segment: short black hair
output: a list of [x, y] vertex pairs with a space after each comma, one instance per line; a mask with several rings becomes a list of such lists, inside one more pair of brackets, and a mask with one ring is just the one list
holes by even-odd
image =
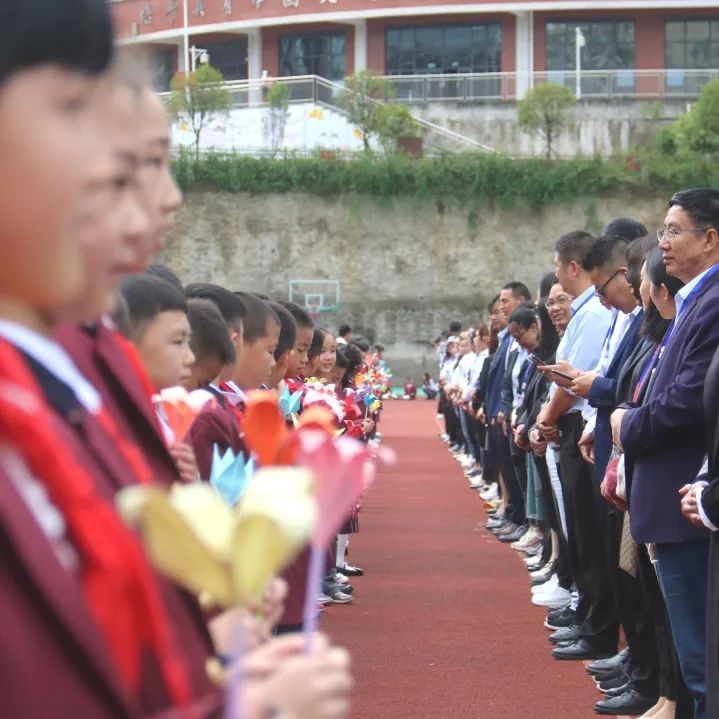
[[196, 298], [187, 300], [187, 313], [192, 332], [191, 347], [197, 363], [210, 359], [218, 359], [222, 365], [226, 366], [234, 363], [236, 355], [234, 345], [230, 338], [225, 321], [218, 308], [211, 300]]
[[531, 293], [525, 284], [521, 282], [513, 281], [504, 285], [502, 289], [505, 290], [510, 290], [513, 296], [518, 299], [522, 299], [526, 302], [531, 301]]
[[184, 291], [181, 281], [171, 268], [162, 264], [152, 264], [145, 271], [147, 275], [158, 277], [172, 284], [182, 292]]
[[246, 309], [243, 301], [232, 292], [218, 285], [207, 283], [195, 283], [188, 285], [185, 289], [185, 294], [188, 298], [209, 300], [215, 304], [223, 318], [227, 327], [241, 333], [243, 320], [246, 314]]
[[630, 242], [638, 238], [646, 236], [648, 232], [644, 224], [632, 218], [615, 218], [606, 225], [602, 233], [603, 236], [612, 237], [616, 237], [624, 240]]
[[369, 342], [366, 338], [359, 336], [355, 336], [353, 339], [352, 344], [360, 349], [361, 351], [366, 353], [370, 351], [371, 346]]
[[385, 351], [385, 347], [381, 344], [377, 343], [376, 345], [375, 343], [374, 350], [377, 352], [383, 352]]
[[547, 273], [541, 278], [539, 286], [539, 295], [541, 300], [548, 297], [550, 291], [553, 285], [557, 283], [556, 273], [553, 271], [548, 273]]
[[681, 191], [674, 194], [668, 204], [669, 208], [678, 206], [684, 210], [698, 227], [713, 228], [719, 232], [719, 191], [709, 188], [696, 188]]
[[239, 292], [232, 293], [244, 304], [246, 314], [243, 319], [243, 340], [249, 343], [253, 343], [267, 335], [267, 326], [269, 322], [274, 322], [277, 326], [281, 326], [278, 316], [267, 302], [258, 298], [257, 296], [251, 293]]
[[499, 295], [497, 293], [490, 301], [487, 306], [487, 310], [490, 314], [491, 313], [495, 305], [498, 303], [499, 299]]
[[572, 231], [559, 238], [555, 245], [555, 251], [561, 261], [566, 264], [573, 260], [581, 266], [595, 243], [596, 239], [593, 235], [585, 231]]
[[322, 328], [315, 328], [311, 345], [308, 351], [308, 359], [313, 360], [321, 355], [326, 333]]
[[338, 333], [339, 337], [344, 337], [352, 332], [352, 328], [347, 324], [343, 324], [339, 326], [339, 328]]
[[309, 329], [314, 329], [314, 323], [307, 310], [296, 303], [291, 301], [282, 301], [278, 303], [287, 310], [293, 317], [298, 328]]
[[121, 292], [126, 302], [132, 337], [138, 338], [158, 315], [164, 312], [177, 311], [187, 313], [187, 304], [185, 298], [177, 288], [163, 279], [144, 274], [126, 279], [122, 284]]
[[559, 343], [559, 337], [553, 324], [550, 319], [545, 303], [537, 305], [527, 303], [515, 309], [509, 319], [509, 324], [517, 324], [523, 329], [527, 329], [536, 323], [540, 331], [540, 344], [534, 352], [540, 359], [548, 360], [554, 355]]
[[462, 323], [458, 321], [454, 321], [450, 323], [449, 327], [449, 331], [451, 334], [455, 334], [461, 331], [462, 327]]
[[110, 10], [106, 0], [63, 0], [59, 2], [49, 2], [45, 0], [4, 0], [0, 5], [0, 86], [14, 73], [41, 65], [54, 64], [92, 75], [98, 75], [108, 68], [113, 54], [113, 31]]
[[623, 266], [626, 260], [626, 252], [629, 242], [616, 235], [611, 235], [598, 238], [585, 257], [581, 264], [583, 269], [588, 272], [595, 269], [604, 268], [610, 266], [614, 269]]
[[291, 313], [279, 303], [269, 301], [269, 305], [279, 319], [280, 325], [280, 331], [278, 343], [274, 353], [274, 357], [277, 362], [285, 353], [294, 349], [297, 331], [297, 325]]

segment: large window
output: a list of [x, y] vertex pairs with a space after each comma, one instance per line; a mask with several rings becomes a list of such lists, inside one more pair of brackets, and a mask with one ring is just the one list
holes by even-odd
[[155, 83], [156, 89], [161, 92], [165, 92], [169, 90], [171, 81], [175, 73], [175, 63], [177, 55], [177, 48], [161, 48], [154, 51], [152, 56], [154, 61]]
[[635, 31], [634, 22], [628, 21], [562, 22], [547, 21], [546, 26], [546, 69], [550, 72], [561, 72], [575, 69], [575, 58], [576, 28], [579, 27], [587, 43], [581, 50], [581, 70], [606, 70], [633, 69], [635, 65]]
[[346, 73], [346, 38], [344, 32], [337, 32], [306, 35], [280, 36], [279, 51], [279, 58], [280, 76], [286, 76], [318, 75], [333, 81], [343, 81]]
[[246, 80], [248, 76], [248, 65], [247, 61], [248, 49], [248, 42], [246, 37], [240, 37], [236, 39], [221, 41], [201, 41], [201, 47], [209, 52], [209, 63], [221, 72], [226, 80]]
[[669, 69], [714, 69], [719, 68], [719, 20], [671, 20], [666, 22], [665, 29], [665, 67]]
[[392, 75], [478, 73], [501, 72], [501, 25], [496, 22], [476, 25], [453, 25], [401, 28], [391, 28], [386, 30], [386, 73]]

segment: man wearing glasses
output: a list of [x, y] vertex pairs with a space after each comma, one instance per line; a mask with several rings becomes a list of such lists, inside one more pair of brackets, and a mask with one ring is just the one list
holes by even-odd
[[696, 719], [707, 719], [706, 694], [705, 648], [709, 531], [703, 524], [698, 507], [689, 514], [692, 521], [685, 521], [679, 498], [695, 480], [707, 452], [706, 423], [717, 419], [704, 416], [703, 391], [707, 372], [719, 340], [719, 190], [694, 189], [676, 193], [670, 200], [664, 226], [657, 232], [667, 272], [687, 283], [676, 295], [677, 313], [657, 355], [643, 406], [616, 409], [611, 418], [614, 440], [635, 462], [630, 502], [631, 530], [637, 542], [656, 544], [657, 568], [685, 683], [694, 697]]

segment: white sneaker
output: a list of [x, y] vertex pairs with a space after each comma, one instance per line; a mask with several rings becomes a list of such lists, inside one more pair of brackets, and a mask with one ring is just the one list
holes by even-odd
[[479, 495], [485, 501], [491, 501], [499, 497], [498, 484], [494, 483], [490, 485], [489, 489]]
[[533, 595], [539, 594], [552, 591], [559, 586], [559, 582], [557, 574], [552, 574], [547, 581], [541, 584], [531, 587], [531, 591]]
[[320, 593], [317, 598], [317, 603], [323, 605], [330, 603], [332, 601], [331, 597], [328, 596], [322, 593]]
[[571, 593], [567, 590], [560, 587], [557, 587], [553, 592], [544, 594], [536, 595], [532, 596], [532, 603], [537, 606], [553, 608], [560, 608], [566, 606], [571, 601]]
[[334, 576], [335, 581], [339, 584], [347, 584], [349, 583], [349, 579], [343, 574], [338, 572]]
[[475, 466], [476, 462], [475, 458], [470, 455], [464, 455], [460, 462], [464, 469], [467, 470]]
[[481, 474], [470, 479], [469, 484], [470, 488], [474, 489], [478, 489], [484, 485], [484, 481]]

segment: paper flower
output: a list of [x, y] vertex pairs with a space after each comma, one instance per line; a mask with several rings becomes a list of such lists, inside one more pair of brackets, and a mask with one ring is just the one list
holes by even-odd
[[285, 386], [280, 395], [278, 401], [278, 405], [285, 418], [289, 418], [300, 411], [302, 404], [302, 392], [297, 391], [293, 393], [291, 393], [288, 386]]
[[197, 390], [188, 393], [183, 387], [166, 388], [153, 397], [153, 402], [162, 412], [176, 440], [180, 442], [184, 441], [189, 430], [197, 416], [205, 407], [213, 405], [216, 401], [214, 396], [206, 390]]
[[308, 542], [316, 523], [317, 503], [314, 497], [312, 476], [305, 470], [289, 468], [274, 468], [259, 471], [249, 480], [241, 504], [231, 509], [208, 484], [175, 485], [169, 494], [156, 487], [141, 485], [126, 488], [117, 495], [118, 508], [128, 523], [140, 530], [150, 559], [157, 569], [192, 592], [207, 595], [218, 605], [228, 607], [259, 597], [270, 578], [284, 569]]
[[328, 407], [334, 414], [340, 423], [344, 418], [344, 413], [343, 404], [336, 395], [334, 385], [326, 385], [326, 386], [308, 383], [303, 402], [303, 406], [306, 408], [316, 404], [320, 404]]
[[235, 505], [242, 495], [246, 487], [247, 482], [254, 472], [254, 460], [251, 458], [246, 462], [242, 451], [236, 457], [229, 447], [221, 456], [217, 445], [213, 445], [213, 457], [209, 481], [219, 495], [231, 506]]

